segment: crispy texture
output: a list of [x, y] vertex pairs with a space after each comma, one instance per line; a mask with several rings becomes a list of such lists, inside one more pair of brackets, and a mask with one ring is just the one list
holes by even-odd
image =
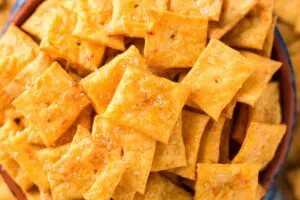
[[220, 152], [221, 138], [223, 128], [225, 121], [225, 117], [220, 117], [218, 121], [216, 122], [211, 122], [208, 126], [204, 132], [201, 140], [199, 154], [198, 162], [203, 163], [217, 164], [219, 161], [220, 154], [218, 153]]
[[263, 57], [259, 55], [247, 52], [242, 52], [243, 57], [244, 56], [255, 65], [254, 71], [252, 74], [244, 84], [242, 88], [239, 91], [237, 95], [238, 97], [238, 101], [249, 105], [253, 107], [257, 100], [261, 95], [267, 84], [271, 79], [274, 73], [281, 67], [282, 63]]
[[284, 0], [276, 0], [274, 3], [274, 11], [275, 13], [280, 19], [281, 20], [293, 26], [296, 21], [298, 14], [298, 9], [296, 9], [300, 6], [300, 2], [297, 0], [290, 0], [288, 3]]
[[27, 143], [29, 131], [30, 131], [30, 128], [27, 128], [16, 136], [12, 137], [4, 143], [4, 149], [15, 159], [22, 169], [23, 170], [25, 171], [28, 176], [40, 189], [41, 190], [45, 191], [49, 189], [49, 185], [46, 171], [44, 170], [43, 169], [43, 165], [38, 160], [36, 156], [36, 152], [39, 148], [31, 145]]
[[280, 100], [280, 93], [279, 82], [270, 82], [265, 89], [253, 108], [254, 109], [250, 109], [250, 119], [254, 122], [258, 122], [272, 124], [279, 124], [282, 122], [282, 118]]
[[253, 70], [253, 65], [238, 52], [219, 41], [214, 39], [212, 39], [206, 48], [199, 57], [195, 65], [181, 83], [188, 86], [193, 89], [189, 99], [215, 120], [217, 121], [222, 111], [231, 101], [241, 86], [251, 74]]
[[76, 25], [72, 34], [77, 37], [82, 39], [83, 40], [87, 40], [91, 42], [92, 43], [100, 45], [106, 45], [109, 47], [123, 51], [125, 50], [124, 40], [124, 36], [109, 36], [106, 29], [104, 25], [98, 23], [94, 17], [94, 16], [91, 17], [90, 13], [79, 14]]
[[178, 168], [171, 171], [185, 178], [192, 179], [190, 180], [195, 180], [195, 176], [196, 166], [197, 159], [200, 145], [200, 142], [206, 126], [209, 120], [208, 116], [196, 113], [189, 112], [184, 110], [183, 113], [183, 137], [185, 146], [187, 163], [187, 167]]
[[72, 67], [79, 73], [84, 75], [85, 74], [95, 70], [101, 62], [104, 55], [105, 46], [101, 45], [96, 45], [86, 41], [73, 37], [72, 34], [74, 28], [76, 24], [77, 18], [76, 14], [65, 8], [61, 7], [57, 7], [52, 15], [52, 16], [47, 34], [42, 40], [40, 45], [40, 49], [44, 51], [48, 54], [55, 59], [65, 60], [67, 67]]
[[179, 167], [185, 167], [187, 166], [186, 157], [185, 147], [184, 145], [182, 133], [182, 117], [180, 116], [174, 128], [168, 144], [166, 145], [161, 143], [157, 143], [153, 162], [151, 171], [159, 171], [171, 169]]
[[197, 171], [198, 174], [196, 184], [196, 190], [195, 199], [218, 200], [238, 200], [243, 199], [256, 200], [257, 189], [258, 181], [258, 176], [260, 165], [252, 164], [236, 164], [232, 165], [212, 164], [199, 164]]
[[182, 68], [192, 67], [200, 54], [205, 47], [207, 37], [208, 21], [206, 17], [185, 16], [168, 11], [149, 10], [151, 11], [148, 11], [151, 24], [145, 37], [145, 46], [144, 53], [147, 65], [156, 67], [169, 68], [175, 67]]
[[166, 0], [157, 1], [149, 0], [113, 0], [113, 14], [112, 19], [108, 25], [107, 29], [110, 34], [115, 35], [126, 35], [126, 36], [142, 38], [144, 37], [147, 31], [147, 27], [150, 23], [147, 15], [146, 8], [148, 9], [152, 8], [162, 10], [167, 10], [167, 5], [168, 1]]
[[173, 0], [171, 1], [170, 2], [170, 10], [181, 14], [186, 15], [203, 16], [208, 17], [209, 20], [214, 21], [219, 21], [220, 16], [222, 8], [223, 0], [214, 0], [202, 1], [196, 2], [192, 0], [180, 1], [182, 0]]
[[135, 46], [131, 46], [128, 50], [121, 54], [120, 54], [108, 63], [99, 69], [83, 79], [80, 82], [84, 90], [92, 101], [94, 107], [98, 114], [103, 113], [106, 109], [114, 95], [116, 89], [125, 71], [127, 66], [140, 67], [145, 68], [145, 62], [143, 58], [140, 54], [138, 50]]
[[[144, 70], [128, 66], [112, 100], [104, 114], [105, 117], [112, 119], [119, 123], [136, 129], [158, 141], [167, 144], [171, 135], [173, 129], [190, 92], [189, 88], [180, 84], [172, 82], [166, 79], [157, 77]], [[157, 130], [154, 133], [153, 130]]]
[[145, 200], [156, 199], [171, 200], [175, 199], [186, 200], [191, 200], [193, 199], [192, 195], [183, 189], [175, 185], [170, 181], [166, 178], [162, 176], [157, 173], [151, 173], [147, 185], [146, 191], [144, 195], [139, 195], [138, 193], [134, 199], [137, 200]]
[[84, 198], [88, 200], [96, 200], [94, 199], [101, 200], [110, 200], [122, 177], [126, 169], [126, 162], [125, 162], [121, 160], [115, 160], [107, 163], [102, 171], [98, 174], [96, 179], [95, 181], [89, 190], [84, 194]]
[[263, 48], [262, 53], [265, 57], [271, 58], [272, 50], [273, 50], [273, 46], [275, 35], [275, 30], [277, 22], [277, 17], [275, 17], [277, 16], [273, 17], [272, 23], [268, 31], [267, 37], [266, 37]]
[[[286, 131], [287, 126], [282, 124], [280, 125], [274, 125], [252, 122], [247, 131], [246, 137], [241, 148], [239, 152], [235, 157], [232, 162], [233, 164], [242, 163], [253, 163], [260, 164], [262, 169], [271, 161], [275, 154], [277, 148], [280, 142]], [[255, 151], [255, 153], [252, 152]]]
[[[85, 96], [80, 87], [61, 67], [58, 63], [55, 63], [43, 73], [30, 89], [27, 90], [14, 100], [13, 104], [30, 122], [34, 131], [36, 131], [41, 137], [46, 146], [54, 145], [55, 142], [72, 124], [81, 111], [90, 103], [87, 97]], [[69, 105], [66, 112], [64, 105]]]
[[255, 6], [258, 1], [259, 0], [242, 0], [244, 1], [238, 3], [234, 0], [223, 0], [223, 9], [220, 18], [219, 22], [211, 22], [209, 26], [209, 34], [208, 32], [209, 38], [212, 38], [219, 39], [223, 36], [235, 26], [251, 9]]
[[264, 43], [267, 36], [272, 23], [273, 17], [272, 18], [274, 0], [258, 0], [258, 2], [255, 6], [233, 29], [224, 36], [222, 40], [228, 45], [240, 48], [247, 48], [259, 50], [263, 50]]
[[277, 25], [278, 28], [283, 38], [287, 45], [288, 45], [297, 40], [298, 38], [298, 37], [295, 32], [294, 34], [293, 27], [284, 23], [279, 21]]
[[245, 138], [247, 129], [249, 124], [251, 121], [250, 117], [249, 116], [250, 109], [249, 106], [245, 105], [246, 104], [241, 104], [240, 108], [239, 109], [234, 127], [233, 131], [232, 136], [233, 139], [240, 144], [242, 144]]
[[135, 196], [136, 192], [134, 191], [129, 191], [123, 187], [119, 186], [117, 186], [112, 196], [112, 199], [115, 200], [133, 200]]
[[294, 193], [297, 199], [298, 198], [300, 197], [300, 192], [298, 188], [299, 188], [300, 182], [300, 170], [299, 168], [295, 168], [295, 169], [289, 171], [287, 175], [287, 177], [289, 181], [292, 186]]
[[[126, 162], [128, 166], [121, 180], [120, 185], [126, 189], [130, 191], [136, 191], [143, 194], [145, 190], [148, 177], [150, 173], [156, 145], [156, 141], [132, 129], [125, 127], [120, 126], [110, 120], [103, 118], [100, 116], [96, 116], [94, 123], [93, 130], [93, 135], [96, 140], [102, 143], [106, 143], [110, 144], [107, 148], [112, 149], [117, 148], [121, 144], [124, 153], [123, 158]], [[109, 141], [106, 141], [108, 137]]]

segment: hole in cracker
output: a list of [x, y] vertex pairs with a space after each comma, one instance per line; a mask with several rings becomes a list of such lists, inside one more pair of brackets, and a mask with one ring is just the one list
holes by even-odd
[[139, 7], [139, 4], [134, 4], [134, 7], [135, 9]]
[[176, 34], [174, 33], [170, 35], [170, 39], [173, 40], [175, 40]]
[[79, 47], [81, 44], [80, 42], [76, 42], [76, 43]]

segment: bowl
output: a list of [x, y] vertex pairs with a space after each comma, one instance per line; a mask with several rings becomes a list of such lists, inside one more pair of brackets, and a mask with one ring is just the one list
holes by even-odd
[[[272, 199], [274, 195], [274, 187], [272, 187], [274, 181], [280, 174], [280, 172], [286, 160], [289, 149], [293, 136], [293, 131], [295, 126], [296, 120], [297, 103], [296, 98], [296, 88], [294, 72], [292, 66], [287, 49], [283, 40], [277, 28], [276, 27], [275, 34], [275, 39], [274, 41], [272, 58], [276, 60], [280, 61], [284, 64], [274, 77], [280, 81], [281, 96], [281, 100], [283, 123], [287, 124], [287, 132], [280, 144], [278, 148], [274, 158], [268, 165], [260, 175], [260, 182], [265, 189], [269, 192], [264, 199]], [[28, 0], [24, 3], [19, 5], [19, 9], [11, 19], [10, 22], [20, 27], [25, 20], [29, 17], [43, 0]], [[19, 200], [25, 200], [26, 198], [20, 189], [14, 182], [12, 178], [3, 170], [0, 167], [0, 172], [7, 184], [11, 190]]]

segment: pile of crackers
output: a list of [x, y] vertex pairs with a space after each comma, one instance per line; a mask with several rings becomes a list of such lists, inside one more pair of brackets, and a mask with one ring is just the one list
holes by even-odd
[[273, 15], [274, 0], [214, 0], [210, 1], [178, 0], [75, 0], [47, 0], [42, 3], [21, 27], [10, 26], [0, 40], [0, 137], [0, 162], [3, 167], [27, 195], [29, 199], [37, 193], [40, 199], [135, 200], [179, 200], [242, 199], [257, 200], [262, 198], [266, 192], [259, 182], [259, 176], [273, 158], [286, 130], [286, 125], [282, 124], [280, 97], [280, 83], [272, 78], [282, 64], [270, 58], [274, 36], [274, 28], [276, 19]]

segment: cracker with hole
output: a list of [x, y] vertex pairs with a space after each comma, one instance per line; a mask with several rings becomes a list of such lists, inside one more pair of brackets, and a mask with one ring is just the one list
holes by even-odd
[[184, 145], [182, 131], [182, 117], [180, 116], [173, 130], [168, 144], [166, 145], [158, 142], [156, 146], [155, 154], [153, 162], [151, 171], [159, 171], [171, 169], [181, 167], [185, 167], [187, 166], [186, 157], [185, 147]]
[[218, 22], [210, 22], [209, 27], [209, 38], [220, 39], [236, 25], [237, 25], [240, 20], [244, 18], [249, 11], [257, 4], [258, 0], [243, 0], [239, 2], [237, 2], [234, 0], [224, 0], [223, 2], [223, 6], [220, 18]]
[[110, 35], [125, 35], [131, 37], [144, 38], [147, 31], [147, 28], [150, 23], [146, 9], [150, 9], [167, 10], [168, 5], [168, 1], [166, 0], [155, 1], [151, 0], [113, 0], [113, 12], [112, 19], [107, 26], [107, 29]]
[[177, 168], [169, 171], [171, 171], [180, 176], [188, 179], [195, 180], [196, 163], [200, 146], [200, 142], [206, 126], [209, 120], [209, 117], [205, 115], [191, 112], [189, 111], [183, 110], [182, 117], [183, 115], [183, 138], [185, 146], [186, 153], [187, 165], [186, 167]]
[[286, 132], [286, 125], [281, 124], [277, 125], [273, 124], [268, 124], [252, 122], [249, 127], [247, 131], [246, 137], [241, 148], [238, 153], [235, 157], [232, 162], [233, 164], [252, 163], [261, 164], [261, 170], [265, 168], [268, 163], [272, 160], [279, 145], [281, 140]]
[[47, 34], [42, 40], [40, 44], [40, 49], [48, 54], [55, 59], [65, 60], [67, 67], [72, 67], [79, 73], [84, 75], [97, 69], [101, 63], [104, 55], [105, 47], [104, 45], [96, 45], [87, 41], [76, 38], [71, 35], [76, 24], [77, 18], [76, 14], [65, 8], [61, 7], [57, 7], [52, 15], [52, 16]]
[[115, 94], [103, 116], [114, 120], [123, 125], [136, 129], [154, 139], [166, 144], [168, 143], [173, 129], [180, 115], [182, 109], [190, 93], [189, 87], [171, 81], [163, 78], [158, 77], [145, 70], [138, 68], [128, 66], [117, 89]]
[[226, 164], [198, 164], [197, 175], [195, 199], [203, 199], [212, 200], [216, 199], [229, 200], [238, 200], [243, 199], [256, 200], [258, 181], [258, 177], [260, 165], [254, 164], [234, 164], [230, 165]]
[[202, 16], [209, 17], [207, 18], [211, 21], [219, 21], [219, 20], [221, 13], [223, 2], [223, 0], [218, 0], [200, 1], [188, 0], [184, 1], [178, 0], [171, 0], [169, 4], [170, 4], [170, 9], [171, 11], [185, 15]]
[[183, 68], [192, 67], [200, 54], [205, 47], [206, 43], [207, 35], [208, 21], [206, 17], [185, 16], [167, 11], [150, 10], [148, 11], [151, 24], [145, 37], [145, 46], [144, 53], [147, 65], [156, 67], [167, 68], [177, 67], [178, 68]]
[[211, 121], [208, 125], [202, 136], [200, 146], [199, 153], [198, 162], [203, 163], [217, 164], [219, 161], [220, 153], [221, 137], [222, 132], [225, 121], [225, 117], [220, 117], [218, 121], [217, 122], [213, 122]]
[[272, 24], [273, 16], [272, 17], [273, 12], [273, 8], [274, 0], [258, 0], [258, 2], [242, 20], [231, 30], [221, 39], [227, 44], [239, 48], [254, 49], [259, 50], [263, 50], [264, 43], [267, 36], [270, 28]]
[[[33, 85], [32, 87], [21, 94], [18, 98], [14, 100], [13, 104], [31, 123], [33, 130], [38, 132], [46, 146], [52, 146], [55, 142], [72, 124], [81, 111], [90, 103], [89, 99], [86, 97], [81, 88], [70, 76], [66, 71], [64, 71], [58, 63], [54, 63], [45, 71]], [[69, 105], [66, 109], [65, 105]]]
[[282, 63], [260, 56], [260, 55], [248, 52], [242, 52], [243, 56], [254, 64], [254, 71], [238, 92], [237, 97], [238, 95], [238, 101], [249, 105], [253, 107], [258, 98], [260, 97], [267, 84], [271, 79], [275, 72], [281, 67]]
[[144, 59], [140, 54], [138, 50], [135, 46], [131, 46], [128, 50], [121, 54], [120, 54], [108, 63], [94, 72], [82, 79], [80, 83], [86, 93], [92, 101], [94, 107], [98, 114], [100, 114], [104, 112], [112, 99], [127, 66], [129, 66], [145, 68], [145, 63]]
[[252, 73], [254, 67], [252, 63], [250, 62], [238, 52], [218, 40], [212, 39], [200, 56], [194, 66], [181, 83], [192, 88], [192, 92], [188, 99], [195, 104], [201, 109], [215, 120], [217, 121], [222, 111], [231, 101], [244, 83]]
[[[100, 116], [96, 116], [94, 123], [93, 130], [93, 136], [97, 142], [103, 142], [111, 144], [108, 148], [113, 149], [117, 149], [121, 144], [123, 151], [123, 160], [125, 160], [128, 166], [128, 168], [124, 173], [120, 183], [121, 186], [130, 191], [136, 191], [142, 194], [144, 193], [146, 185], [151, 168], [156, 146], [156, 141], [147, 136], [125, 126], [121, 126], [112, 121], [113, 120], [106, 119]], [[109, 140], [109, 142], [105, 141]]]

